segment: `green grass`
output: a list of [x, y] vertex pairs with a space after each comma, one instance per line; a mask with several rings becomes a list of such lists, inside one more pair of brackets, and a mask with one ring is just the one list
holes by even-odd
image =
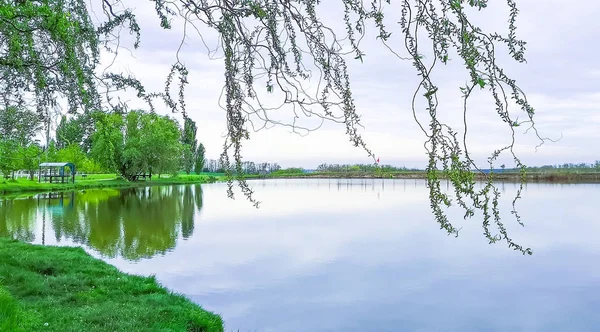
[[22, 326], [27, 325], [31, 323], [28, 318], [25, 314], [21, 309], [16, 300], [0, 285], [0, 331], [25, 331]]
[[114, 174], [90, 174], [85, 179], [77, 176], [74, 184], [72, 183], [40, 183], [36, 180], [23, 179], [13, 180], [4, 180], [0, 181], [0, 195], [4, 195], [27, 192], [60, 191], [78, 189], [101, 188], [118, 188], [161, 185], [165, 185], [195, 183], [209, 183], [217, 181], [221, 178], [208, 173], [199, 175], [180, 175], [173, 177], [166, 175], [162, 175], [160, 179], [155, 175], [152, 180], [130, 182], [118, 177]]
[[0, 238], [0, 331], [203, 331], [223, 331], [222, 317], [206, 311], [182, 296], [170, 292], [159, 285], [153, 277], [143, 277], [126, 274], [119, 271], [114, 267], [90, 256], [82, 248], [51, 247], [27, 244], [7, 239]]

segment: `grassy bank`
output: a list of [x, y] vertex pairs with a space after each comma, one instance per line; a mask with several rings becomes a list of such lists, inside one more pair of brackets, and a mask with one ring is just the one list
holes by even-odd
[[[259, 176], [249, 176], [248, 179], [284, 179], [307, 178], [336, 179], [344, 178], [353, 179], [367, 178], [404, 179], [426, 179], [427, 175], [425, 171], [404, 171], [400, 172], [384, 172], [380, 173], [370, 172], [325, 172], [303, 173], [281, 173]], [[595, 183], [600, 182], [600, 172], [526, 172], [526, 182], [584, 182]], [[520, 181], [521, 174], [517, 172], [505, 172], [503, 173], [494, 173], [494, 178], [498, 181]], [[484, 180], [485, 176], [479, 173], [475, 173], [475, 179]], [[443, 174], [439, 177], [443, 178]]]
[[128, 275], [120, 272], [114, 267], [90, 256], [81, 248], [50, 247], [27, 244], [7, 239], [0, 238], [0, 331], [202, 331], [206, 332], [223, 331], [223, 323], [220, 317], [202, 309], [184, 297], [171, 293], [151, 278]]
[[152, 180], [140, 181], [131, 182], [118, 177], [113, 174], [96, 174], [89, 175], [85, 178], [77, 177], [75, 183], [40, 183], [36, 180], [22, 179], [0, 181], [0, 195], [5, 195], [18, 193], [31, 192], [64, 191], [78, 189], [103, 188], [121, 188], [160, 185], [166, 185], [196, 183], [209, 183], [217, 181], [219, 178], [209, 174], [191, 175], [180, 175], [175, 177], [167, 176], [158, 177], [154, 175]]

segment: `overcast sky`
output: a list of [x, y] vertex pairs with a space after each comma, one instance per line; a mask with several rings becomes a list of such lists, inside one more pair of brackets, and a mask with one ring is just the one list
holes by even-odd
[[[537, 114], [537, 125], [542, 136], [563, 139], [556, 143], [548, 143], [536, 151], [535, 136], [518, 134], [516, 150], [526, 164], [537, 165], [570, 162], [592, 162], [600, 158], [600, 67], [597, 60], [597, 32], [600, 27], [600, 1], [587, 1], [583, 6], [557, 0], [525, 0], [517, 2], [521, 11], [517, 23], [519, 37], [527, 41], [526, 64], [519, 64], [505, 56], [499, 58], [508, 75], [516, 79], [527, 95]], [[358, 113], [362, 115], [363, 135], [369, 146], [384, 164], [424, 168], [428, 159], [423, 146], [425, 137], [416, 124], [410, 110], [411, 97], [418, 83], [416, 72], [410, 62], [397, 59], [374, 38], [375, 32], [372, 28], [363, 43], [364, 63], [348, 58], [353, 91]], [[278, 127], [251, 133], [251, 140], [244, 144], [243, 152], [246, 160], [279, 162], [283, 166], [315, 167], [321, 163], [371, 163], [364, 151], [351, 145], [345, 133], [345, 127], [339, 124], [327, 123], [304, 138], [292, 133], [288, 128]], [[222, 59], [211, 60], [197, 33], [188, 31], [190, 36], [179, 57], [190, 69], [187, 97], [188, 114], [198, 124], [198, 139], [205, 145], [208, 158], [217, 158], [221, 151], [226, 124], [224, 111], [218, 104], [224, 80], [224, 63]], [[161, 89], [175, 56], [182, 34], [181, 22], [176, 22], [172, 31], [163, 31], [158, 26], [159, 22], [150, 4], [146, 3], [135, 8], [142, 30], [142, 44], [132, 57], [122, 52], [112, 70], [128, 69], [151, 89]], [[474, 96], [470, 105], [468, 144], [472, 153], [482, 162], [494, 150], [509, 143], [509, 131], [499, 118], [487, 95], [480, 93]], [[439, 113], [452, 124], [459, 124], [462, 116], [459, 86], [464, 86], [467, 76], [457, 59], [448, 67], [440, 67], [435, 79], [441, 89]], [[485, 31], [506, 34], [508, 14], [505, 2], [496, 2], [487, 9], [477, 13], [476, 21]], [[396, 24], [398, 16], [390, 10], [386, 23], [395, 34], [391, 41], [393, 47], [406, 55]], [[325, 21], [343, 29], [333, 12], [339, 11], [334, 0], [318, 7]], [[203, 32], [203, 37], [211, 47], [216, 46], [216, 35]], [[425, 109], [418, 109], [419, 118], [427, 122]], [[290, 108], [277, 111], [289, 118]], [[159, 103], [159, 113], [169, 112]], [[500, 161], [511, 165], [508, 157]]]

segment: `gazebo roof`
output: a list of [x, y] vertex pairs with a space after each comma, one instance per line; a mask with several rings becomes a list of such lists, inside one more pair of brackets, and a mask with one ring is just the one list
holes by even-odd
[[75, 167], [75, 165], [73, 163], [69, 162], [47, 162], [39, 164], [39, 167], [63, 167], [67, 166], [71, 167]]

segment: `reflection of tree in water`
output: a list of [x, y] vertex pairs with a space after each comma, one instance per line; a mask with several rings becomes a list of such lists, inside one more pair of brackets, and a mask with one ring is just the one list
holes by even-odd
[[22, 241], [30, 242], [35, 240], [36, 209], [37, 203], [34, 198], [22, 199], [0, 200], [0, 236], [13, 238]]
[[[109, 257], [121, 256], [132, 260], [151, 257], [159, 253], [164, 253], [175, 246], [179, 235], [186, 239], [192, 235], [194, 228], [194, 219], [196, 212], [202, 209], [202, 190], [200, 185], [190, 186], [155, 187], [126, 189], [121, 191], [113, 190], [89, 190], [75, 195], [72, 203], [58, 207], [47, 201], [37, 204], [35, 199], [2, 202], [0, 206], [0, 235], [7, 235], [27, 241], [33, 240], [36, 208], [48, 211], [49, 220], [57, 240], [67, 238], [90, 247]], [[12, 205], [20, 205], [17, 210]], [[27, 218], [23, 214], [29, 214]], [[2, 216], [11, 214], [7, 217]]]
[[[164, 253], [175, 246], [180, 233], [185, 239], [192, 235], [195, 216], [194, 197], [203, 195], [200, 186], [192, 188], [188, 186], [174, 186], [172, 187], [160, 187], [136, 188], [121, 191], [119, 196], [108, 200], [104, 203], [88, 206], [82, 219], [87, 219], [91, 228], [87, 240], [88, 245], [111, 257], [119, 255], [129, 259], [136, 259], [153, 256], [159, 253]], [[200, 204], [197, 209], [202, 209]]]

